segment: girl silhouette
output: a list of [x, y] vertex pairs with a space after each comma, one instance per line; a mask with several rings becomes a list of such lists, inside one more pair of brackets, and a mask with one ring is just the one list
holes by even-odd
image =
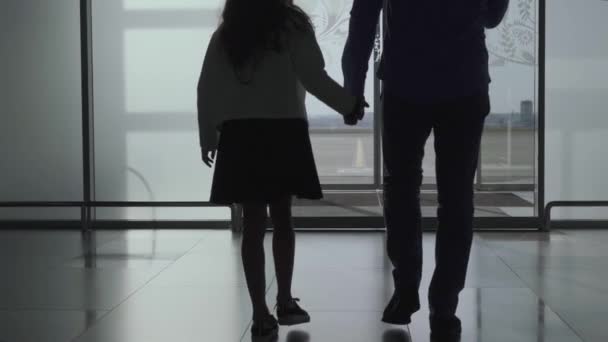
[[[253, 307], [252, 337], [277, 336], [278, 324], [289, 325], [310, 322], [310, 316], [298, 304], [299, 299], [292, 297], [291, 286], [294, 263], [295, 236], [291, 220], [291, 201], [293, 196], [309, 199], [322, 199], [322, 193], [309, 137], [305, 98], [306, 90], [344, 116], [345, 124], [354, 125], [363, 117], [364, 99], [354, 97], [327, 75], [323, 56], [316, 40], [312, 24], [306, 13], [289, 0], [227, 0], [220, 25], [211, 38], [198, 84], [198, 119], [203, 161], [210, 167], [216, 163], [211, 192], [211, 202], [224, 205], [237, 203], [243, 205], [244, 227], [241, 252], [246, 280]], [[268, 207], [274, 228], [273, 251], [278, 288], [277, 303], [278, 322], [270, 312], [265, 299], [264, 240]]]

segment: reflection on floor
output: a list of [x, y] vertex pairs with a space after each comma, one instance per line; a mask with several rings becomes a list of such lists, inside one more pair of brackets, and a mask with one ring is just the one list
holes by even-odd
[[[143, 342], [192, 341], [227, 342], [250, 341], [249, 330], [251, 312], [239, 257], [239, 236], [226, 231], [115, 231], [99, 232], [84, 241], [78, 232], [57, 231], [32, 232], [0, 231], [0, 269], [2, 276], [0, 287], [0, 342], [65, 342]], [[557, 231], [550, 234], [530, 233], [482, 233], [476, 235], [466, 287], [461, 296], [459, 312], [464, 324], [463, 342], [573, 342], [578, 341], [603, 342], [608, 340], [608, 248], [608, 231]], [[281, 329], [279, 341], [341, 342], [429, 341], [428, 308], [425, 302], [409, 327], [390, 326], [379, 322], [380, 314], [392, 291], [389, 263], [385, 257], [383, 232], [341, 233], [300, 232], [298, 236], [297, 261], [293, 292], [312, 313], [311, 324]], [[424, 236], [425, 262], [421, 294], [424, 299], [433, 266], [433, 233]], [[267, 248], [268, 299], [271, 304], [276, 294], [276, 283], [273, 276], [270, 248]]]
[[[294, 215], [298, 217], [358, 217], [362, 216], [373, 217], [382, 217], [382, 193], [378, 191], [369, 191], [365, 192], [326, 192], [322, 201], [296, 200], [294, 207]], [[476, 194], [475, 202], [476, 208], [476, 217], [528, 217], [534, 215], [534, 195], [530, 192], [481, 192]], [[424, 217], [435, 217], [437, 208], [437, 192], [422, 192], [421, 198], [422, 213]]]

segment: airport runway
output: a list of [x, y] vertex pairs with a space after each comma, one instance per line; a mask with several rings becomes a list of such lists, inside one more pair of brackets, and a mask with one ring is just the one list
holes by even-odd
[[[313, 131], [311, 135], [316, 161], [322, 181], [326, 183], [350, 183], [359, 184], [372, 182], [373, 178], [374, 153], [372, 133], [317, 133]], [[534, 184], [534, 171], [536, 156], [535, 131], [531, 129], [521, 129], [513, 130], [509, 133], [506, 128], [502, 129], [492, 128], [485, 131], [482, 144], [482, 169], [483, 181], [488, 183], [529, 184]], [[425, 175], [425, 183], [432, 183], [434, 179], [435, 165], [433, 143], [433, 138], [431, 135], [425, 149], [425, 158], [423, 164]]]

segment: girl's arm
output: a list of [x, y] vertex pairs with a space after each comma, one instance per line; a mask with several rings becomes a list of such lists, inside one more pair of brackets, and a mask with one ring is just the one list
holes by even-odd
[[217, 119], [217, 96], [213, 91], [217, 85], [213, 83], [219, 81], [216, 71], [218, 67], [219, 54], [219, 50], [217, 33], [214, 33], [210, 41], [205, 57], [197, 88], [197, 105], [200, 145], [203, 150], [210, 151], [217, 149], [218, 142]]
[[306, 90], [333, 109], [343, 115], [348, 115], [353, 113], [355, 106], [357, 102], [357, 98], [351, 94], [328, 75], [325, 69], [325, 62], [313, 30], [299, 31], [294, 29], [290, 38], [290, 53], [292, 61], [296, 74]]

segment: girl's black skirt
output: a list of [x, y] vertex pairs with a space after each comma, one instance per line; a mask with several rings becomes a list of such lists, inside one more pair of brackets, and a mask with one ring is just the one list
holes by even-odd
[[311, 145], [307, 121], [303, 119], [238, 119], [224, 122], [220, 130], [220, 137], [214, 175], [212, 185], [210, 202], [218, 204], [249, 203], [269, 202], [289, 196], [308, 199], [322, 199], [322, 192]]

